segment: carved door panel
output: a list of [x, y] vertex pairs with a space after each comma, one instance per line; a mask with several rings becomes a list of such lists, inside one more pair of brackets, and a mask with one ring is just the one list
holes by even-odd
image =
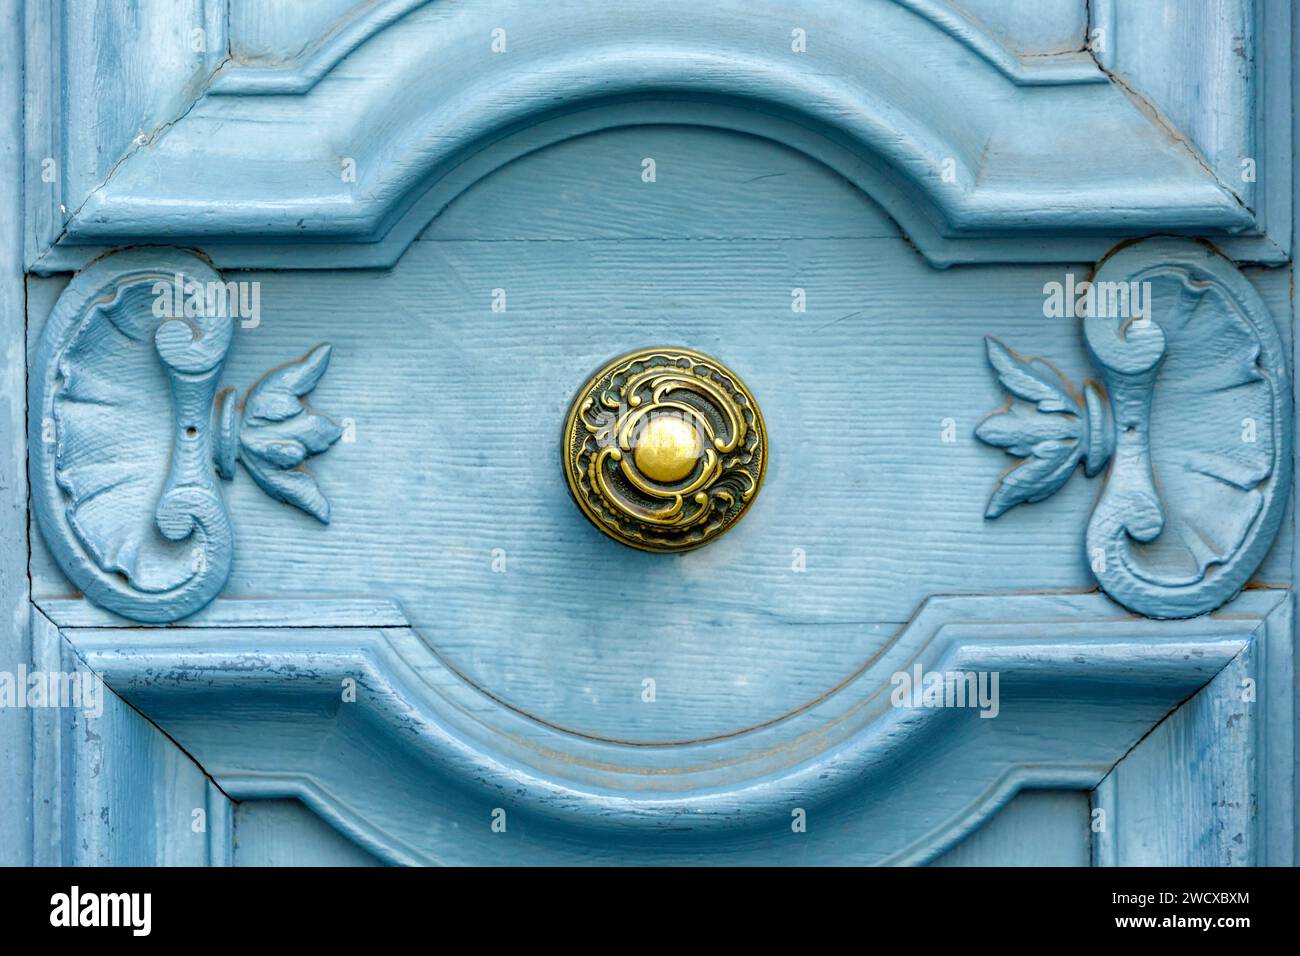
[[32, 818], [3, 830], [13, 861], [218, 864], [377, 863], [1291, 864], [1294, 860], [1293, 450], [1290, 12], [1283, 3], [847, 0], [805, 5], [471, 2], [141, 3], [136, 23], [76, 1], [24, 8], [25, 86], [0, 69], [25, 107], [21, 240], [13, 273], [9, 423], [26, 432], [26, 479], [10, 486], [27, 547], [4, 560], [24, 623], [12, 659], [85, 692], [79, 705], [0, 709], [19, 783], [2, 794]]

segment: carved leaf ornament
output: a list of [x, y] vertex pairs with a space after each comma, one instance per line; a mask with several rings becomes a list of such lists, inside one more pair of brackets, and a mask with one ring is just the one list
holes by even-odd
[[311, 474], [301, 467], [308, 457], [322, 453], [341, 437], [342, 429], [335, 422], [311, 409], [302, 398], [314, 388], [328, 366], [332, 346], [321, 344], [302, 359], [274, 370], [253, 386], [243, 404], [242, 419], [231, 388], [223, 390], [218, 400], [217, 470], [224, 479], [234, 478], [234, 462], [240, 459], [255, 482], [270, 496], [299, 508], [328, 524], [330, 506]]

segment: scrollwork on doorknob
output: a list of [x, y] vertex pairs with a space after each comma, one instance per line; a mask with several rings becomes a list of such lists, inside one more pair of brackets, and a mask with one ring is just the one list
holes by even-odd
[[568, 486], [580, 509], [598, 528], [619, 542], [647, 551], [674, 552], [696, 548], [726, 531], [745, 513], [760, 489], [767, 461], [767, 432], [757, 402], [739, 377], [715, 359], [685, 348], [648, 348], [616, 358], [597, 371], [575, 395], [563, 430], [562, 462]]
[[[234, 558], [234, 532], [216, 477], [231, 479], [238, 458], [264, 491], [328, 523], [329, 505], [302, 461], [329, 448], [342, 434], [338, 426], [303, 401], [327, 368], [331, 347], [321, 344], [301, 360], [273, 370], [251, 389], [240, 410], [229, 388], [221, 393], [215, 436], [212, 421], [218, 382], [234, 333], [230, 309], [214, 306], [204, 291], [227, 288], [218, 273], [203, 259], [178, 250], [135, 249], [101, 258], [72, 279], [47, 320], [33, 363], [29, 391], [29, 433], [34, 511], [54, 559], [89, 600], [133, 620], [160, 624], [182, 618], [204, 607], [224, 586]], [[180, 313], [158, 304], [171, 288], [193, 290], [199, 304]]]

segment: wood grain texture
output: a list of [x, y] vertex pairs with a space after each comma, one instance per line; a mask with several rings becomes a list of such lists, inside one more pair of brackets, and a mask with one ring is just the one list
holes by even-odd
[[1022, 791], [979, 829], [929, 865], [947, 867], [1030, 866], [1077, 867], [1090, 865], [1091, 857], [1089, 794], [1083, 791]]
[[[292, 0], [231, 0], [228, 19], [228, 46], [234, 54], [216, 74], [209, 91], [217, 95], [307, 92], [346, 55], [409, 12], [428, 4], [432, 0], [384, 0], [375, 3], [358, 0], [330, 0], [306, 8]], [[1016, 83], [1048, 85], [1106, 81], [1080, 47], [1088, 12], [1080, 0], [1053, 0], [1050, 9], [1038, 4], [1028, 16], [1025, 9], [976, 0], [956, 4], [948, 0], [894, 0], [898, 5], [927, 20], [974, 51]], [[794, 19], [803, 22], [803, 10], [794, 10]]]
[[384, 27], [430, 0], [330, 0], [309, 4], [260, 0], [229, 0], [225, 42], [231, 54], [214, 76], [209, 91], [217, 95], [250, 95], [306, 92], [344, 57]]
[[74, 278], [56, 304], [33, 359], [28, 392], [30, 460], [34, 480], [32, 508], [50, 550], [64, 572], [96, 603], [139, 620], [169, 621], [203, 607], [222, 589], [233, 555], [233, 536], [213, 464], [212, 408], [222, 364], [232, 341], [233, 320], [229, 313], [192, 317], [159, 310], [158, 288], [177, 283], [220, 284], [216, 273], [199, 258], [185, 253], [132, 250], [100, 261]]
[[[1078, 814], [1088, 792], [1113, 825], [1093, 839], [1095, 862], [1295, 863], [1294, 505], [1248, 588], [1221, 612], [1179, 622], [1137, 620], [1092, 587], [1078, 535], [1100, 485], [1081, 476], [1051, 499], [985, 524], [981, 509], [1005, 461], [973, 440], [974, 423], [1001, 398], [980, 342], [992, 330], [1079, 380], [1090, 368], [1079, 325], [1041, 316], [1043, 283], [1089, 269], [1119, 238], [1169, 230], [1210, 237], [1231, 258], [1283, 267], [1241, 270], [1276, 318], [1291, 355], [1293, 137], [1277, 134], [1292, 111], [1293, 10], [1280, 0], [1153, 0], [1139, 8], [1106, 0], [837, 0], [797, 10], [810, 52], [790, 51], [791, 5], [471, 2], [142, 2], [101, 31], [99, 0], [25, 3], [25, 56], [0, 57], [0, 89], [26, 75], [25, 129], [0, 140], [0, 200], [26, 198], [25, 263], [34, 274], [77, 269], [118, 242], [200, 246], [219, 266], [265, 286], [263, 324], [236, 335], [226, 381], [241, 388], [325, 337], [336, 347], [314, 402], [348, 417], [347, 436], [312, 471], [331, 505], [329, 529], [266, 498], [242, 472], [224, 491], [239, 536], [227, 593], [176, 628], [142, 628], [76, 595], [37, 534], [26, 567], [0, 552], [0, 616], [12, 605], [18, 628], [0, 632], [0, 664], [103, 671], [120, 693], [92, 723], [68, 709], [0, 712], [0, 862], [233, 863], [377, 858], [398, 863], [906, 863], [1021, 860], [1049, 848], [1079, 860]], [[732, 537], [677, 560], [627, 553], [589, 529], [564, 494], [553, 444], [571, 389], [614, 352], [655, 342], [702, 347], [738, 369], [762, 401], [775, 444], [763, 500]], [[913, 665], [998, 672], [1005, 695], [996, 720], [959, 708], [914, 711], [889, 705], [890, 677]], [[0, 529], [25, 542], [25, 477], [16, 453], [0, 473]], [[1205, 413], [1180, 392], [1158, 410], [1172, 456]], [[17, 334], [14, 249], [0, 230], [0, 335]], [[30, 348], [67, 280], [29, 281]], [[143, 421], [120, 436], [165, 462], [168, 435]], [[1109, 30], [1107, 50], [1072, 44], [1081, 24]], [[9, 336], [9, 383], [22, 387], [21, 339]], [[1259, 159], [1259, 183], [1235, 183], [1244, 153]], [[178, 47], [199, 24], [210, 31], [205, 51]], [[21, 142], [25, 184], [2, 173]], [[494, 26], [509, 31], [509, 54], [490, 53]], [[245, 803], [242, 853], [230, 793]], [[0, 22], [18, 21], [15, 0], [0, 0]], [[794, 288], [808, 294], [808, 312], [790, 311]], [[339, 176], [344, 158], [358, 160], [356, 183]], [[42, 182], [44, 158], [57, 158], [58, 179]], [[1004, 266], [931, 270], [976, 260]], [[339, 696], [357, 678], [357, 704]]]
[[[171, 739], [108, 689], [90, 706], [43, 707], [35, 710], [32, 741], [36, 770], [32, 796], [35, 815], [33, 863], [44, 866], [98, 866], [228, 865], [230, 842], [230, 801]], [[90, 674], [59, 630], [38, 613], [34, 630], [34, 668], [45, 674]]]
[[[1279, 151], [1292, 158], [1290, 188], [1281, 190], [1287, 197], [1280, 203], [1286, 210], [1286, 223], [1290, 225], [1292, 251], [1300, 244], [1300, 217], [1296, 216], [1295, 204], [1300, 197], [1300, 164], [1294, 163], [1294, 156], [1300, 152], [1300, 110], [1293, 109], [1289, 140], [1286, 131], [1276, 123], [1268, 139], [1270, 151]], [[1293, 718], [1287, 724], [1293, 734], [1288, 758], [1285, 752], [1281, 758], [1281, 776], [1292, 781], [1293, 795], [1300, 786], [1300, 679], [1284, 705], [1292, 708]], [[1269, 87], [1269, 96], [1275, 99], [1290, 93], [1293, 103], [1300, 102], [1300, 70], [1295, 69], [1289, 57], [1284, 60], [1289, 73]], [[1290, 29], [1285, 35], [1294, 42], [1300, 43], [1300, 10], [1292, 6]], [[1300, 826], [1292, 837], [1293, 862], [1300, 865]], [[1292, 586], [1300, 579], [1300, 559], [1293, 551]], [[1294, 337], [1290, 343], [1293, 369], [1300, 368], [1300, 357]], [[1296, 320], [1295, 287], [1293, 278], [1290, 298], [1293, 329]], [[1295, 504], [1297, 496], [1293, 491], [1289, 527], [1295, 528]], [[1283, 20], [1274, 34], [1281, 33], [1286, 29]], [[1275, 35], [1265, 42], [1277, 43], [1279, 38]], [[1293, 666], [1292, 675], [1298, 673]]]
[[1263, 301], [1232, 263], [1204, 244], [1184, 240], [1150, 239], [1121, 248], [1100, 265], [1088, 289], [1083, 327], [1089, 354], [1106, 387], [1088, 381], [1077, 389], [1045, 359], [1020, 357], [992, 336], [987, 341], [989, 361], [1012, 399], [978, 425], [975, 436], [1023, 460], [999, 480], [985, 516], [996, 519], [1014, 506], [1043, 500], [1061, 487], [1081, 465], [1089, 476], [1111, 462], [1087, 531], [1086, 550], [1092, 572], [1107, 593], [1131, 609], [1151, 617], [1193, 616], [1216, 607], [1241, 588], [1270, 548], [1291, 495], [1292, 413], [1289, 358]]
[[227, 42], [236, 66], [266, 67], [272, 69], [298, 66], [301, 60], [323, 40], [341, 31], [352, 21], [374, 11], [375, 7], [392, 6], [391, 2], [377, 4], [360, 0], [320, 0], [310, 4], [230, 0], [223, 5], [227, 8], [226, 28]]
[[[1097, 834], [1097, 855], [1100, 865], [1131, 866], [1217, 866], [1248, 865], [1257, 861], [1260, 848], [1256, 843], [1251, 811], [1253, 797], [1251, 753], [1245, 742], [1253, 727], [1241, 698], [1244, 669], [1229, 666], [1215, 680], [1232, 687], [1190, 702], [1161, 724], [1098, 787], [1097, 807], [1107, 814], [1106, 824], [1114, 832]], [[1206, 739], [1227, 737], [1224, 748], [1205, 751]], [[1184, 818], [1206, 822], [1196, 829], [1173, 825]]]
[[[421, 243], [393, 276], [261, 276], [268, 331], [239, 337], [227, 368], [232, 381], [247, 381], [283, 353], [282, 343], [315, 334], [335, 342], [336, 358], [316, 397], [322, 408], [347, 409], [356, 421], [357, 442], [339, 446], [314, 470], [334, 508], [328, 532], [267, 500], [241, 475], [226, 491], [241, 548], [226, 591], [230, 597], [317, 594], [394, 598], [447, 658], [476, 682], [529, 711], [601, 736], [662, 741], [731, 732], [784, 713], [849, 676], [889, 632], [874, 623], [906, 621], [926, 594], [995, 591], [1009, 578], [1025, 589], [1091, 588], [1078, 530], [1094, 491], [1086, 480], [1044, 505], [1050, 515], [1014, 516], [986, 531], [982, 504], [1002, 466], [1000, 453], [972, 441], [976, 414], [1000, 401], [977, 338], [947, 318], [955, 308], [981, 327], [1011, 311], [1026, 317], [1009, 327], [1053, 344], [1043, 351], [1083, 360], [1075, 331], [1036, 316], [1046, 271], [1002, 275], [1006, 289], [990, 296], [981, 275], [946, 273], [940, 285], [901, 243], [719, 244], [706, 257], [695, 243], [657, 243], [653, 257], [628, 244], [587, 244], [580, 258], [565, 244], [543, 244], [527, 253], [502, 243]], [[762, 499], [738, 529], [699, 553], [670, 557], [632, 553], [591, 529], [569, 499], [558, 460], [558, 427], [573, 391], [605, 358], [656, 341], [689, 342], [724, 359], [749, 381], [767, 417], [772, 453]], [[963, 368], [919, 393], [913, 383], [928, 354], [968, 355]], [[806, 316], [789, 315], [790, 287], [805, 285], [817, 304]], [[660, 684], [656, 708], [627, 708], [648, 676]], [[488, 305], [494, 285], [509, 289], [510, 312], [493, 316]], [[707, 589], [706, 614], [674, 598], [693, 587]], [[942, 441], [946, 417], [957, 421], [958, 441]], [[806, 553], [808, 571], [793, 571], [796, 547]], [[493, 550], [506, 555], [505, 574], [493, 572]], [[918, 296], [932, 309], [930, 322], [915, 312]], [[610, 627], [599, 607], [632, 626]], [[924, 573], [915, 564], [918, 550], [930, 558]], [[723, 686], [732, 704], [715, 705]], [[344, 297], [356, 310], [333, 308]]]
[[1287, 0], [1212, 0], [1192, 4], [1177, 2], [1125, 3], [1114, 0], [1089, 0], [1092, 31], [1102, 30], [1105, 41], [1093, 44], [1093, 54], [1109, 76], [1153, 122], [1169, 130], [1171, 144], [1197, 157], [1253, 213], [1259, 238], [1223, 239], [1221, 249], [1235, 259], [1247, 257], [1246, 247], [1263, 245], [1276, 250], [1279, 265], [1291, 261], [1292, 242], [1294, 145], [1285, 118], [1292, 95], [1296, 40], [1292, 3]]
[[297, 800], [249, 800], [237, 804], [234, 809], [234, 836], [233, 865], [241, 867], [276, 866], [349, 866], [372, 867], [384, 864], [337, 832]]
[[122, 158], [150, 142], [186, 112], [226, 54], [221, 25], [224, 18], [223, 4], [196, 0], [139, 0], [125, 13], [96, 2], [22, 3], [26, 22], [27, 86], [25, 177], [27, 188], [27, 248], [33, 252], [59, 234], [92, 192], [105, 182]]
[[[409, 621], [400, 606], [391, 600], [311, 598], [308, 606], [300, 599], [274, 600], [262, 599], [246, 600], [218, 597], [203, 609], [171, 625], [177, 627], [291, 627], [302, 625], [332, 627], [409, 627]], [[38, 609], [57, 627], [108, 627], [131, 628], [139, 624], [81, 598], [45, 598], [37, 602]], [[311, 607], [311, 619], [307, 622], [302, 621], [304, 606]]]
[[1237, 591], [1257, 568], [1281, 522], [1291, 487], [1293, 408], [1287, 354], [1261, 299], [1233, 265], [1214, 250], [1177, 240], [1157, 239], [1124, 248], [1098, 266], [1097, 281], [1141, 281], [1156, 292], [1147, 329], [1131, 324], [1121, 333], [1122, 319], [1091, 314], [1085, 321], [1085, 338], [1111, 394], [1117, 429], [1116, 461], [1088, 527], [1087, 553], [1105, 556], [1096, 576], [1104, 589], [1126, 605], [1154, 617], [1201, 613]]
[[1005, 42], [1021, 56], [1052, 54], [1082, 51], [1088, 23], [1088, 3], [1083, 0], [952, 0], [950, 5], [967, 14]]
[[[1255, 118], [1263, 62], [1252, 54], [1259, 46], [1256, 31], [1264, 20], [1256, 17], [1262, 4], [1245, 0], [1204, 0], [1198, 3], [1129, 3], [1101, 0], [1100, 7], [1108, 12], [1109, 35], [1097, 55], [1100, 62], [1143, 108], [1176, 133], [1176, 144], [1197, 155], [1246, 206], [1255, 207], [1255, 178], [1243, 178], [1242, 160], [1258, 159]], [[1175, 59], [1181, 68], [1169, 69]]]
[[[328, 524], [330, 505], [303, 464], [331, 447], [344, 432], [334, 421], [308, 407], [306, 398], [327, 369], [332, 347], [322, 342], [300, 359], [282, 363], [257, 379], [240, 400], [231, 386], [218, 393], [218, 383], [242, 304], [258, 297], [222, 279], [200, 258], [183, 252], [139, 249], [104, 257], [75, 277], [57, 300], [32, 359], [28, 404], [34, 512], [56, 562], [95, 604], [137, 621], [166, 622], [185, 617], [209, 603], [225, 584], [233, 554], [233, 533], [217, 478], [232, 479], [238, 462], [263, 492]], [[252, 306], [241, 323], [257, 324], [259, 312]]]
[[[784, 240], [806, 238], [899, 238], [901, 234], [895, 222], [848, 180], [818, 166], [796, 148], [759, 136], [686, 125], [647, 122], [633, 127], [600, 131], [559, 142], [504, 165], [465, 190], [418, 237], [429, 241], [582, 240]], [[643, 181], [643, 159], [655, 160], [655, 182]]]
[[[979, 829], [929, 865], [948, 867], [1030, 866], [1090, 866], [1089, 797], [1084, 791], [1023, 791]], [[246, 800], [234, 808], [234, 866], [377, 866], [383, 863], [342, 836], [296, 800]]]
[[[1296, 691], [1287, 676], [1294, 671], [1292, 605], [1290, 597], [1263, 620], [1258, 637], [1201, 692], [1171, 714], [1118, 763], [1096, 791], [1095, 806], [1105, 813], [1104, 828], [1094, 831], [1094, 856], [1100, 866], [1200, 866], [1293, 865], [1295, 773], [1293, 728]], [[1181, 825], [1178, 821], [1196, 821], [1194, 826]]]

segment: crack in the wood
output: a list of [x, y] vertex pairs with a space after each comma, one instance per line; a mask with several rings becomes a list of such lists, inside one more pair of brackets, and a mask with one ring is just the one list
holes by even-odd
[[[1255, 212], [1232, 187], [1227, 184], [1211, 166], [1185, 134], [1174, 126], [1153, 103], [1118, 74], [1105, 66], [1094, 50], [1090, 35], [1093, 25], [1092, 0], [1085, 0], [1085, 26], [1084, 49], [1100, 71], [1133, 102], [1136, 107], [1154, 124], [1162, 130], [1198, 164], [1217, 186], [1233, 198], [1241, 207], [1255, 217]], [[1107, 37], [1105, 42], [1111, 42], [1112, 38]]]
[[69, 230], [89, 202], [97, 195], [106, 189], [125, 163], [143, 150], [155, 144], [167, 131], [186, 118], [198, 104], [204, 100], [218, 73], [232, 59], [228, 49], [224, 57], [199, 85], [199, 89], [195, 97], [184, 110], [172, 119], [159, 124], [148, 134], [139, 134], [131, 142], [131, 147], [114, 163], [101, 183], [93, 189], [84, 197], [75, 210], [66, 216], [59, 233], [32, 265], [31, 271], [40, 271], [41, 266], [65, 238]]

